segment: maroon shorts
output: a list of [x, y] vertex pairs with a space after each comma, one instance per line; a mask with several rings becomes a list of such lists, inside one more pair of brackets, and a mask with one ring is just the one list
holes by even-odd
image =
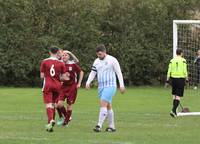
[[56, 103], [58, 99], [59, 93], [60, 92], [52, 91], [43, 91], [43, 97], [44, 103], [47, 103], [45, 104], [50, 103]]
[[62, 86], [61, 94], [59, 96], [58, 100], [66, 101], [64, 100], [66, 99], [67, 104], [69, 104], [70, 105], [75, 103], [77, 95], [77, 84], [73, 84], [73, 85], [66, 86]]
[[61, 83], [60, 85], [58, 84], [56, 85], [47, 86], [44, 88], [43, 95], [44, 103], [56, 103], [58, 100], [58, 98], [60, 94], [61, 88]]
[[56, 103], [59, 95], [60, 95], [61, 85], [62, 84], [58, 81], [56, 81], [50, 82], [52, 81], [47, 81], [44, 83], [43, 92], [43, 97], [44, 103]]

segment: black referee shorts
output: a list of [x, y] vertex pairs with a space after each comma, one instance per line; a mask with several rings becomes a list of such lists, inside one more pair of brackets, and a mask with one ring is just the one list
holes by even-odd
[[185, 82], [185, 78], [171, 78], [172, 86], [172, 95], [183, 97], [184, 91]]

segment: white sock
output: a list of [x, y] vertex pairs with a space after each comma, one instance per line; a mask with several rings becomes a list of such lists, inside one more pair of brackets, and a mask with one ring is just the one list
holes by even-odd
[[101, 128], [107, 116], [107, 108], [105, 107], [101, 107], [100, 110], [99, 115], [99, 119], [98, 124]]
[[108, 119], [109, 127], [115, 129], [114, 118], [114, 113], [112, 109], [110, 110], [108, 110]]

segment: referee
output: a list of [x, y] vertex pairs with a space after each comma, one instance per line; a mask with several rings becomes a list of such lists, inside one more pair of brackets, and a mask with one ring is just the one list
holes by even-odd
[[187, 83], [188, 82], [187, 65], [186, 60], [181, 56], [183, 56], [183, 52], [182, 49], [178, 49], [177, 48], [176, 53], [177, 56], [170, 60], [169, 66], [168, 67], [167, 78], [166, 82], [169, 83], [169, 79], [171, 78], [172, 88], [173, 104], [172, 111], [171, 110], [170, 114], [172, 117], [176, 117], [177, 115], [176, 111], [178, 106], [180, 102], [180, 98], [183, 97], [184, 91], [185, 81], [185, 79]]

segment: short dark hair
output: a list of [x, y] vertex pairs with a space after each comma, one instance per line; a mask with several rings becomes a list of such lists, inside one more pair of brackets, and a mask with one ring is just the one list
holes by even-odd
[[60, 49], [56, 46], [52, 46], [50, 47], [50, 51], [52, 54], [56, 54]]
[[176, 51], [176, 55], [181, 55], [182, 52], [183, 54], [183, 50], [180, 48], [179, 47]]
[[106, 52], [106, 49], [104, 44], [99, 44], [96, 48], [96, 52]]

